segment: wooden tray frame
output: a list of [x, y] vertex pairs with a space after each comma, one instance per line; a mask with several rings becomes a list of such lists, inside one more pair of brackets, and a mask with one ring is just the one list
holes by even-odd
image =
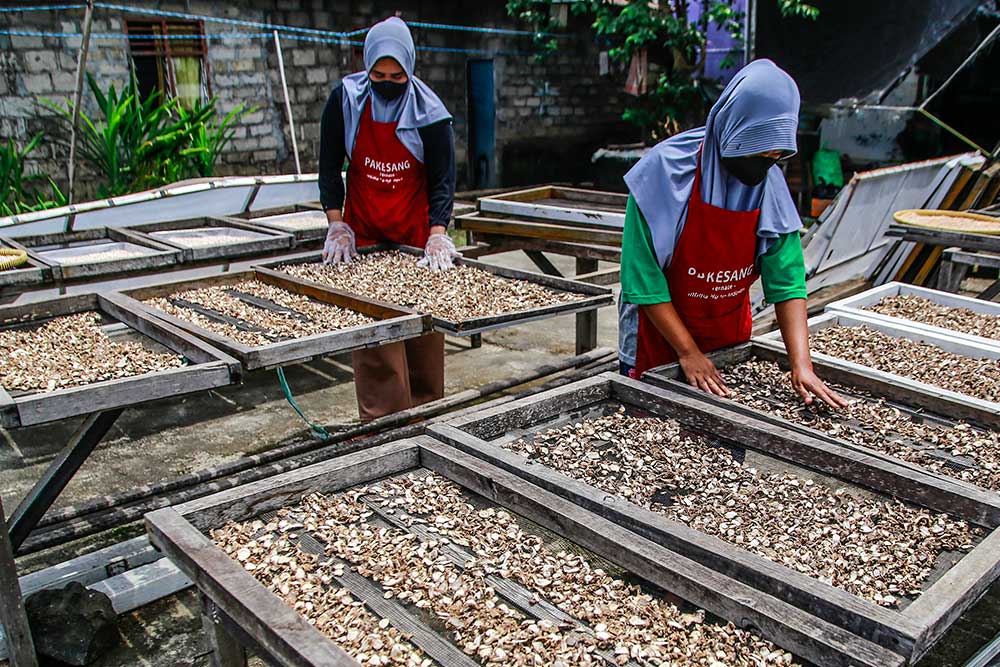
[[[4, 242], [15, 248], [24, 249], [32, 260], [48, 268], [56, 281], [64, 281], [135, 272], [155, 270], [176, 265], [182, 261], [183, 253], [178, 249], [124, 228], [103, 227], [94, 229], [18, 237], [5, 237]], [[35, 249], [42, 246], [104, 239], [116, 242], [126, 242], [157, 250], [154, 254], [118, 260], [80, 264], [63, 265], [46, 259], [37, 253]]]
[[928, 332], [941, 336], [954, 338], [958, 340], [1000, 349], [1000, 339], [992, 339], [899, 317], [881, 314], [865, 308], [877, 304], [884, 298], [901, 295], [910, 295], [925, 298], [939, 305], [970, 310], [982, 314], [1000, 317], [1000, 303], [993, 302], [899, 282], [891, 282], [834, 302], [826, 306], [826, 312], [840, 312], [859, 317], [886, 322], [890, 324]]
[[325, 217], [323, 209], [310, 206], [297, 205], [292, 207], [254, 212], [250, 214], [245, 213], [223, 216], [224, 219], [252, 224], [259, 227], [293, 236], [296, 244], [303, 244], [322, 240], [326, 237], [328, 226], [322, 228], [308, 229], [298, 229], [292, 230], [283, 228], [278, 225], [267, 222], [266, 218], [282, 215], [292, 215], [302, 213], [317, 213]]
[[[568, 223], [582, 223], [597, 227], [622, 229], [624, 225], [625, 211], [628, 198], [627, 194], [583, 189], [552, 185], [544, 186], [478, 198], [479, 210], [484, 212]], [[538, 203], [539, 201], [552, 198], [563, 199], [577, 204], [570, 206], [559, 206]], [[588, 203], [620, 208], [620, 212], [588, 207]]]
[[[237, 358], [246, 370], [278, 367], [329, 355], [342, 353], [423, 336], [432, 330], [432, 322], [430, 316], [340, 291], [262, 267], [255, 267], [245, 271], [217, 274], [199, 279], [167, 282], [145, 287], [122, 291], [121, 295], [131, 306], [197, 337]], [[321, 333], [262, 346], [251, 347], [143, 303], [145, 299], [169, 294], [177, 291], [228, 284], [253, 279], [329, 304], [339, 306], [369, 315], [379, 321], [369, 324]]]
[[[855, 444], [802, 424], [791, 422], [764, 411], [700, 391], [687, 383], [678, 364], [674, 363], [652, 369], [643, 374], [643, 381], [672, 392], [681, 393], [730, 411], [753, 421], [765, 422], [781, 428], [803, 434], [807, 437], [827, 441], [842, 447], [862, 452], [874, 458], [888, 461], [896, 465], [907, 467], [924, 474], [950, 480], [959, 485], [966, 486], [974, 493], [995, 494], [995, 492], [956, 478], [943, 475], [912, 462], [908, 462], [883, 452]], [[777, 362], [785, 371], [790, 367], [786, 354], [769, 347], [763, 347], [752, 341], [706, 354], [720, 370], [756, 358]], [[895, 392], [896, 385], [887, 385], [884, 391], [873, 392], [868, 386], [863, 388], [851, 381], [847, 374], [838, 374], [836, 380], [826, 372], [824, 365], [816, 364], [815, 369], [819, 376], [829, 381], [849, 385], [877, 395], [901, 409], [908, 409], [924, 418], [945, 423], [955, 423], [945, 409], [938, 414], [926, 411], [926, 406], [914, 405], [906, 391]], [[864, 383], [864, 379], [859, 377], [859, 382]]]
[[[294, 241], [293, 235], [284, 231], [276, 230], [227, 217], [204, 216], [180, 220], [152, 223], [127, 227], [128, 231], [138, 235], [150, 242], [162, 244], [181, 251], [184, 262], [196, 262], [221, 259], [232, 259], [275, 252], [291, 248]], [[173, 241], [152, 236], [153, 232], [201, 228], [202, 227], [230, 228], [264, 235], [268, 238], [234, 244], [227, 244], [195, 248], [183, 245]]]
[[103, 381], [75, 387], [17, 397], [13, 397], [0, 386], [0, 425], [7, 428], [28, 426], [145, 403], [165, 398], [226, 386], [240, 381], [240, 366], [238, 361], [185, 332], [136, 308], [119, 295], [89, 293], [18, 306], [0, 306], [0, 325], [17, 324], [95, 310], [122, 323], [188, 359], [188, 366], [124, 378]]
[[939, 230], [895, 223], [888, 226], [886, 236], [898, 237], [905, 241], [948, 247], [954, 246], [967, 250], [995, 252], [1000, 252], [1000, 235], [994, 235]]
[[[18, 290], [39, 285], [51, 281], [52, 277], [51, 269], [46, 265], [36, 260], [29, 253], [27, 263], [20, 267], [0, 272], [0, 288]], [[0, 238], [0, 247], [22, 249], [11, 243], [9, 239]]]
[[[865, 384], [854, 382], [858, 387], [867, 388], [866, 384], [879, 387], [895, 384], [902, 390], [909, 390], [909, 394], [917, 405], [985, 426], [995, 427], [1000, 426], [1000, 403], [988, 401], [895, 374], [882, 371], [825, 354], [812, 352], [813, 364], [820, 363], [828, 371], [835, 368], [865, 380]], [[813, 333], [832, 326], [853, 326], [864, 325], [892, 336], [909, 339], [934, 345], [948, 351], [974, 358], [1000, 359], [1000, 347], [979, 344], [917, 328], [870, 317], [842, 312], [829, 312], [808, 320], [809, 333]], [[753, 338], [758, 345], [785, 352], [784, 344], [779, 331], [773, 331]]]
[[[513, 269], [458, 257], [456, 264], [475, 267], [501, 277], [527, 281], [556, 290], [585, 295], [584, 299], [570, 303], [553, 305], [491, 316], [455, 321], [433, 316], [434, 329], [440, 332], [458, 336], [466, 336], [552, 317], [594, 310], [614, 303], [612, 289], [557, 277]], [[257, 265], [275, 270], [282, 265], [321, 261], [321, 253], [309, 252], [263, 263]], [[365, 254], [386, 251], [397, 251], [417, 257], [423, 257], [423, 249], [391, 244], [380, 244], [360, 249], [359, 254]], [[301, 282], [325, 289], [329, 287], [315, 281], [303, 280]]]
[[[753, 422], [733, 412], [682, 394], [678, 394], [612, 373], [605, 374], [429, 427], [428, 432], [441, 440], [543, 488], [701, 564], [783, 600], [808, 613], [884, 647], [915, 663], [963, 612], [978, 600], [1000, 573], [1000, 496], [936, 476], [764, 422]], [[886, 608], [621, 499], [490, 443], [510, 430], [535, 426], [564, 413], [612, 400], [670, 418], [728, 445], [749, 449], [910, 502], [968, 520], [991, 531], [983, 540], [901, 612]]]
[[483, 235], [532, 239], [555, 242], [588, 244], [621, 247], [624, 232], [614, 228], [573, 221], [543, 221], [509, 217], [494, 213], [470, 213], [455, 217], [455, 229], [466, 231], [476, 236]]
[[250, 644], [275, 664], [293, 667], [357, 666], [351, 658], [262, 585], [206, 537], [208, 531], [232, 521], [244, 520], [296, 503], [312, 492], [330, 493], [420, 467], [439, 473], [456, 483], [567, 538], [648, 581], [727, 620], [750, 629], [819, 665], [902, 665], [901, 657], [807, 614], [779, 600], [659, 546], [518, 477], [423, 435], [340, 457], [145, 515], [150, 540], [170, 557], [207, 598], [226, 635]]

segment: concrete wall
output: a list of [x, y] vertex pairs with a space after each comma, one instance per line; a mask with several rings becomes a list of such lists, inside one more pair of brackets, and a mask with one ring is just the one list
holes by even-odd
[[[498, 173], [505, 184], [555, 179], [572, 180], [584, 177], [590, 151], [610, 140], [628, 139], [633, 131], [621, 122], [620, 77], [603, 77], [598, 74], [598, 52], [591, 39], [566, 39], [557, 55], [539, 65], [528, 52], [533, 49], [530, 38], [414, 29], [417, 46], [489, 50], [494, 55], [428, 51], [418, 51], [418, 75], [437, 91], [454, 115], [460, 185], [468, 184], [466, 66], [469, 58], [493, 58], [496, 72]], [[216, 37], [208, 39], [209, 78], [223, 114], [240, 103], [260, 106], [257, 111], [244, 117], [218, 171], [225, 174], [290, 173], [294, 168], [273, 41], [269, 39], [227, 39]], [[0, 137], [23, 140], [46, 128], [52, 137], [34, 157], [32, 166], [63, 182], [68, 151], [61, 129], [36, 101], [40, 96], [60, 101], [72, 94], [79, 37], [0, 36]], [[137, 6], [319, 29], [346, 30], [361, 28], [396, 12], [406, 20], [525, 29], [506, 15], [503, 0], [469, 2], [288, 0], [251, 0], [237, 3], [190, 0], [186, 2], [138, 2]], [[329, 92], [343, 76], [360, 68], [361, 50], [356, 46], [312, 42], [284, 37], [282, 47], [303, 170], [316, 170], [320, 114]], [[93, 41], [87, 67], [103, 86], [125, 83], [129, 70], [128, 43], [122, 38], [103, 38]], [[83, 10], [0, 13], [0, 27], [53, 32], [81, 33]], [[120, 12], [98, 9], [94, 21], [94, 33], [123, 33], [125, 16]], [[205, 22], [206, 34], [260, 32], [259, 28]]]

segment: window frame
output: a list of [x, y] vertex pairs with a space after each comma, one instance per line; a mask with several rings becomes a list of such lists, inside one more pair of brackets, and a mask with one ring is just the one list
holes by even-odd
[[[124, 19], [124, 26], [127, 39], [129, 56], [134, 67], [135, 56], [161, 58], [165, 71], [164, 84], [166, 88], [162, 92], [172, 99], [178, 96], [175, 68], [172, 61], [172, 57], [195, 57], [200, 59], [204, 73], [204, 82], [207, 96], [210, 100], [213, 95], [210, 64], [208, 58], [208, 50], [203, 20], [191, 20], [169, 19], [161, 17], [149, 19]], [[170, 32], [170, 26], [194, 28], [195, 32], [191, 33], [191, 41], [197, 42], [198, 46], [194, 48], [182, 48], [178, 49], [173, 47], [174, 39], [162, 37], [166, 35], [177, 34]], [[150, 34], [156, 26], [160, 31], [159, 35], [151, 36], [144, 32], [136, 32], [140, 26], [149, 28]]]

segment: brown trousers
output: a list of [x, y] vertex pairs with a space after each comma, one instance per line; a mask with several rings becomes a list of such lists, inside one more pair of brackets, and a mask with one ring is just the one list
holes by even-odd
[[417, 338], [354, 352], [352, 357], [359, 414], [362, 421], [368, 421], [444, 397], [444, 334], [434, 333]]

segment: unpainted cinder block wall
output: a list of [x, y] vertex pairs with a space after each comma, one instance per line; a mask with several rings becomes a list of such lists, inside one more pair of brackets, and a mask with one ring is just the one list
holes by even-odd
[[[590, 152], [611, 140], [628, 140], [633, 132], [620, 119], [623, 100], [621, 75], [601, 76], [598, 72], [599, 52], [584, 24], [570, 23], [571, 37], [561, 41], [558, 53], [543, 62], [536, 62], [530, 37], [413, 28], [417, 46], [443, 50], [419, 50], [417, 73], [440, 95], [454, 115], [460, 189], [469, 185], [467, 64], [470, 59], [493, 59], [496, 79], [496, 160], [502, 185], [586, 179]], [[284, 107], [273, 38], [236, 38], [237, 33], [262, 33], [263, 29], [230, 23], [206, 22], [208, 79], [223, 114], [239, 104], [259, 107], [243, 117], [218, 169], [219, 174], [252, 175], [295, 171]], [[72, 96], [80, 37], [0, 35], [0, 137], [24, 142], [41, 130], [49, 136], [32, 157], [30, 168], [52, 176], [59, 184], [65, 184], [68, 134], [39, 101], [44, 98], [60, 103]], [[337, 31], [360, 29], [392, 14], [416, 21], [517, 29], [528, 27], [506, 16], [504, 0], [450, 2], [357, 0], [250, 0], [238, 3], [191, 0], [184, 2], [137, 2], [137, 7]], [[282, 50], [303, 171], [314, 171], [317, 165], [321, 111], [330, 92], [343, 76], [363, 68], [361, 46], [282, 37]], [[126, 84], [130, 69], [128, 40], [100, 35], [125, 32], [127, 18], [144, 19], [148, 16], [98, 8], [88, 66], [102, 88]], [[0, 13], [0, 27], [39, 32], [82, 33], [83, 10]], [[82, 178], [82, 195], [93, 194], [94, 179]], [[93, 102], [85, 96], [86, 109], [93, 112]], [[477, 50], [467, 54], [450, 49]]]

